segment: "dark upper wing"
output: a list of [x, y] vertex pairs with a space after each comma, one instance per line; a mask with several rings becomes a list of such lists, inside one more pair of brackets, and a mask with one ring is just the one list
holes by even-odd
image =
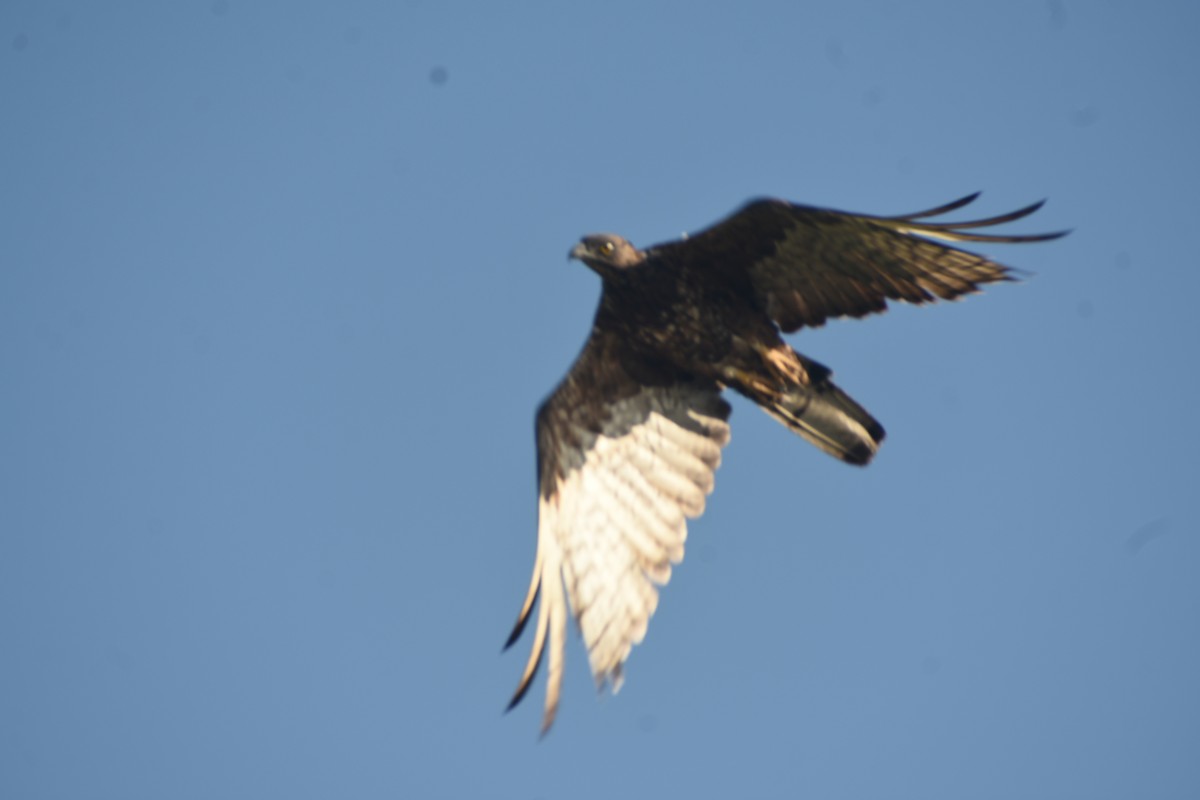
[[999, 243], [1035, 242], [1058, 238], [1067, 232], [1030, 235], [990, 235], [973, 231], [1025, 218], [1041, 207], [1041, 202], [997, 217], [954, 223], [929, 222], [925, 220], [959, 209], [976, 199], [978, 193], [927, 211], [893, 217], [859, 215], [771, 200], [755, 200], [719, 223], [685, 240], [657, 246], [652, 251], [671, 251], [671, 256], [698, 267], [737, 271], [739, 278], [746, 275], [771, 318], [785, 331], [822, 324], [829, 318], [841, 316], [858, 317], [885, 310], [887, 299], [919, 303], [952, 298], [977, 290], [981, 284], [1008, 279], [1008, 268], [980, 256], [929, 239]]
[[672, 564], [682, 560], [687, 518], [701, 515], [729, 432], [726, 420], [730, 411], [714, 383], [680, 380], [623, 360], [618, 342], [609, 334], [595, 331], [565, 380], [539, 410], [537, 424], [539, 479], [538, 541], [532, 580], [518, 620], [506, 646], [512, 645], [520, 635], [540, 594], [533, 648], [510, 708], [525, 695], [548, 646], [549, 670], [542, 733], [553, 723], [561, 690], [568, 599], [586, 645], [592, 672], [599, 686], [620, 687], [623, 665], [633, 645], [641, 641], [657, 605], [658, 587], [668, 582]]

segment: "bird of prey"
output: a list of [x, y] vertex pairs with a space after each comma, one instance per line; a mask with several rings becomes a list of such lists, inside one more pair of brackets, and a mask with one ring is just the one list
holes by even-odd
[[600, 275], [603, 290], [590, 335], [569, 373], [536, 413], [538, 532], [532, 580], [506, 649], [518, 639], [538, 604], [532, 650], [509, 709], [524, 697], [548, 648], [549, 670], [542, 727], [543, 735], [554, 722], [561, 690], [568, 609], [578, 624], [598, 688], [619, 689], [630, 648], [643, 640], [662, 587], [683, 557], [687, 519], [701, 515], [729, 434], [730, 405], [720, 396], [726, 387], [752, 400], [782, 424], [826, 452], [850, 464], [867, 465], [885, 436], [882, 425], [831, 381], [831, 369], [791, 349], [781, 335], [837, 317], [860, 317], [885, 310], [888, 299], [919, 304], [975, 292], [982, 284], [1010, 280], [1010, 269], [982, 256], [933, 241], [1007, 243], [1046, 241], [1066, 234], [994, 235], [976, 231], [1027, 217], [1041, 207], [1042, 201], [1004, 215], [963, 222], [931, 221], [973, 202], [978, 193], [924, 212], [890, 217], [861, 215], [767, 199], [756, 200], [699, 234], [641, 250], [614, 234], [587, 235], [568, 253]]

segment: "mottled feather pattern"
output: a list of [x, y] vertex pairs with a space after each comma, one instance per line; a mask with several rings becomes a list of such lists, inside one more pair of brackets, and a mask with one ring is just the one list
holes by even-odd
[[983, 257], [896, 232], [866, 220], [852, 219], [814, 228], [801, 224], [790, 230], [779, 243], [775, 253], [752, 267], [769, 313], [785, 331], [818, 326], [834, 315], [857, 317], [886, 310], [887, 299], [919, 304], [975, 292], [980, 284], [1008, 279], [1006, 269]]
[[513, 703], [525, 693], [545, 649], [550, 654], [543, 731], [552, 725], [560, 698], [565, 635], [559, 632], [568, 607], [578, 623], [597, 685], [617, 691], [622, 683], [622, 667], [634, 645], [641, 642], [658, 604], [658, 587], [669, 581], [672, 564], [683, 560], [687, 518], [701, 515], [730, 430], [726, 421], [730, 409], [712, 386], [676, 385], [649, 388], [608, 407], [608, 417], [598, 432], [581, 428], [559, 438], [559, 442], [587, 442], [586, 458], [579, 459], [575, 453], [556, 454], [554, 461], [577, 464], [556, 477], [553, 490], [539, 502], [538, 552], [534, 576], [522, 618], [528, 617], [535, 597], [540, 593], [535, 644]]
[[884, 426], [831, 379], [831, 370], [794, 350], [780, 335], [836, 317], [858, 317], [886, 310], [889, 300], [920, 304], [962, 297], [989, 283], [1011, 280], [1008, 267], [937, 241], [1005, 243], [1046, 241], [1064, 234], [993, 235], [978, 230], [1022, 219], [1042, 207], [1039, 202], [1003, 215], [963, 222], [935, 221], [977, 199], [972, 195], [925, 211], [892, 217], [853, 214], [774, 200], [755, 200], [720, 222], [688, 238], [640, 250], [616, 234], [588, 234], [569, 252], [602, 277], [603, 291], [588, 343], [563, 381], [541, 407], [537, 417], [539, 513], [537, 554], [529, 589], [506, 648], [515, 642], [537, 609], [533, 647], [510, 708], [526, 694], [547, 650], [548, 674], [542, 732], [554, 721], [562, 689], [566, 620], [571, 613], [579, 625], [597, 686], [619, 689], [630, 649], [644, 639], [662, 587], [684, 555], [686, 520], [702, 514], [729, 431], [723, 389], [743, 394], [794, 432], [845, 463], [861, 466], [871, 462], [884, 438]]
[[886, 310], [888, 299], [920, 304], [939, 299], [949, 300], [977, 291], [982, 284], [1013, 279], [1008, 268], [989, 259], [929, 239], [1007, 243], [1046, 241], [1066, 234], [984, 235], [974, 230], [1019, 220], [1040, 209], [1041, 202], [996, 217], [953, 223], [924, 221], [961, 208], [978, 198], [977, 193], [931, 210], [894, 217], [860, 215], [767, 199], [752, 201], [727, 219], [680, 242], [656, 246], [652, 251], [670, 251], [673, 258], [701, 258], [733, 273], [748, 272], [762, 306], [784, 332], [821, 325], [833, 317], [860, 317]]

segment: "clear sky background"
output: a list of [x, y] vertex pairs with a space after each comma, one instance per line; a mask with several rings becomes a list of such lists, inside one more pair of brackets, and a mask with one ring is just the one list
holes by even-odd
[[[202, 2], [5, 2], [0, 10], [0, 790], [4, 798], [466, 798], [470, 797], [1189, 798], [1200, 796], [1200, 535], [1197, 457], [1200, 132], [1200, 4], [1163, 2], [522, 4]], [[645, 246], [708, 225], [757, 194], [877, 214], [913, 212], [982, 189], [977, 216], [1051, 199], [1014, 233], [1074, 228], [1062, 242], [986, 250], [1032, 276], [960, 302], [833, 324], [792, 338], [889, 428], [877, 462], [861, 471], [828, 458], [739, 398], [717, 488], [617, 696], [598, 699], [572, 631], [563, 705], [553, 734], [538, 742], [542, 681], [521, 708], [502, 715], [529, 647], [499, 653], [527, 586], [535, 544], [533, 412], [579, 352], [598, 296], [598, 278], [564, 255], [582, 233], [612, 229]]]

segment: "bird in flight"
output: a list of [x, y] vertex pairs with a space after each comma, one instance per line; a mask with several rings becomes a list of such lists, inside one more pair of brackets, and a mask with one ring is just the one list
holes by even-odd
[[613, 233], [586, 235], [569, 253], [602, 277], [602, 293], [589, 338], [567, 375], [536, 415], [538, 522], [536, 557], [529, 589], [505, 649], [516, 643], [537, 608], [532, 649], [509, 710], [525, 696], [548, 649], [548, 677], [541, 733], [553, 725], [561, 693], [568, 612], [576, 619], [598, 688], [619, 689], [630, 648], [643, 640], [661, 588], [683, 556], [687, 520], [702, 514], [729, 432], [730, 405], [721, 397], [726, 387], [750, 399], [782, 424], [831, 455], [856, 466], [868, 464], [885, 436], [883, 426], [831, 380], [831, 369], [793, 350], [780, 336], [837, 317], [860, 317], [886, 310], [888, 300], [920, 304], [976, 292], [982, 284], [1011, 280], [1009, 268], [978, 255], [938, 242], [1023, 243], [1055, 239], [1066, 234], [996, 235], [977, 231], [1021, 219], [1040, 209], [1042, 201], [1004, 215], [963, 222], [932, 221], [973, 202], [978, 193], [926, 211], [894, 217], [861, 215], [767, 199], [756, 200], [701, 233], [641, 250]]

